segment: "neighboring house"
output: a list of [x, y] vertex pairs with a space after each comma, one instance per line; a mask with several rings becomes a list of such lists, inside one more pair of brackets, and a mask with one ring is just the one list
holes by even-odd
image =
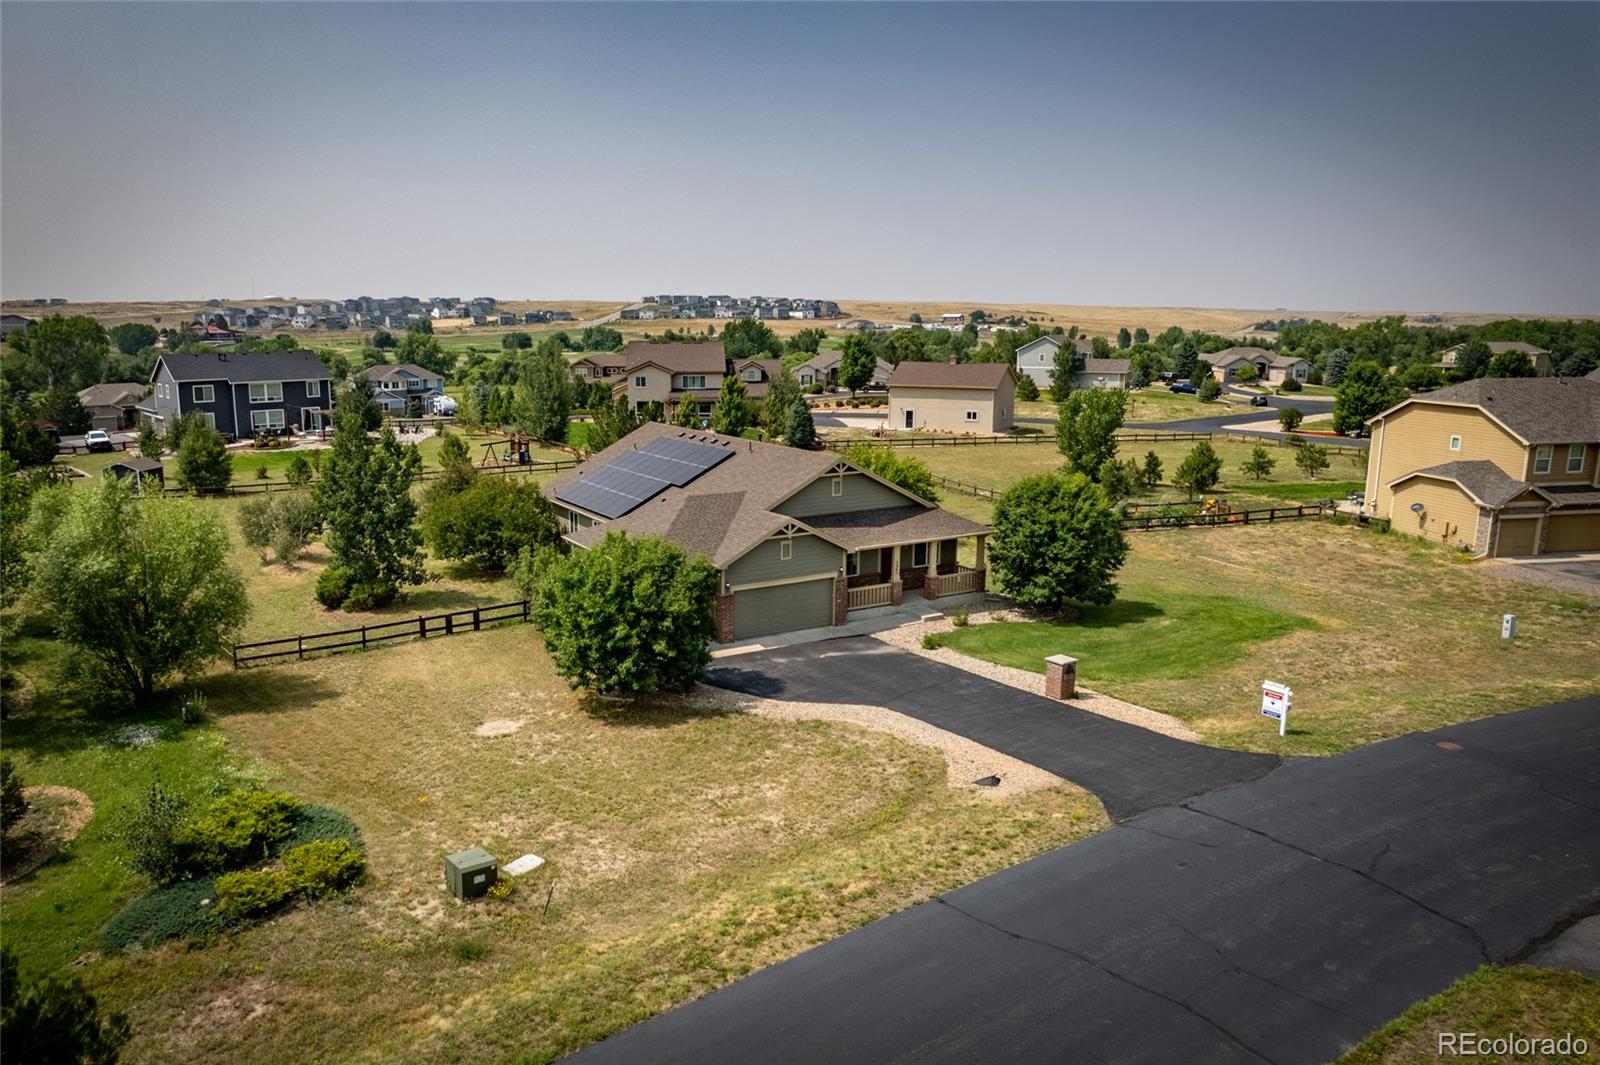
[[[802, 388], [819, 385], [825, 388], [839, 387], [839, 369], [842, 363], [842, 352], [838, 350], [822, 351], [796, 368], [796, 379]], [[871, 389], [882, 389], [887, 387], [888, 378], [895, 368], [892, 364], [881, 358], [876, 361], [873, 375], [864, 388]]]
[[202, 354], [162, 353], [153, 369], [150, 392], [136, 408], [164, 431], [180, 417], [195, 411], [226, 437], [239, 438], [296, 428], [303, 430], [319, 430], [330, 417], [331, 381], [327, 370], [313, 352], [306, 350]]
[[955, 363], [901, 362], [888, 380], [889, 404], [888, 428], [987, 434], [1011, 432], [1015, 407], [1016, 375], [1010, 366], [1002, 363]]
[[120, 382], [93, 385], [78, 392], [77, 397], [80, 403], [89, 410], [92, 417], [92, 428], [110, 432], [132, 428], [135, 424], [138, 404], [148, 389], [148, 385], [137, 383]]
[[1470, 551], [1474, 555], [1510, 556], [1600, 550], [1600, 375], [1587, 378], [1479, 379], [1411, 398], [1373, 418], [1364, 504], [1369, 514], [1390, 520], [1392, 528]]
[[[985, 544], [991, 528], [943, 510], [845, 462], [836, 454], [783, 447], [651, 422], [547, 484], [546, 490], [565, 526], [565, 539], [580, 550], [595, 545], [611, 530], [664, 537], [690, 554], [706, 556], [719, 571], [721, 589], [714, 606], [718, 641], [729, 641], [800, 629], [844, 625], [853, 613], [899, 605], [905, 592], [918, 591], [929, 600], [985, 591]], [[976, 565], [969, 569], [957, 563], [959, 539], [974, 538]]]
[[444, 381], [441, 375], [414, 364], [374, 365], [356, 373], [357, 378], [371, 381], [374, 389], [374, 398], [389, 416], [405, 416], [414, 406], [418, 411], [425, 410], [428, 402], [434, 396], [443, 393]]
[[1237, 380], [1239, 370], [1246, 365], [1255, 367], [1258, 381], [1268, 384], [1280, 384], [1291, 377], [1303, 384], [1308, 378], [1313, 365], [1306, 359], [1275, 353], [1258, 347], [1233, 347], [1209, 354], [1200, 354], [1199, 359], [1206, 361], [1211, 367], [1212, 376], [1222, 384]]
[[694, 402], [704, 411], [716, 400], [724, 377], [730, 370], [722, 342], [666, 343], [634, 341], [624, 350], [625, 369], [613, 386], [614, 395], [626, 395], [632, 408], [637, 411], [652, 403], [660, 403], [668, 420], [681, 402]]
[[0, 315], [0, 340], [17, 332], [24, 331], [33, 324], [33, 320], [20, 315], [12, 314]]
[[587, 382], [596, 380], [609, 379], [621, 375], [627, 367], [627, 356], [622, 353], [596, 353], [579, 358], [571, 364], [572, 371], [576, 377]]
[[1072, 385], [1073, 389], [1126, 389], [1130, 386], [1131, 370], [1131, 360], [1123, 358], [1100, 358], [1090, 357], [1085, 359], [1083, 369], [1074, 375]]
[[[1534, 364], [1536, 375], [1542, 377], [1549, 377], [1552, 372], [1551, 352], [1547, 350], [1525, 342], [1511, 342], [1493, 341], [1486, 344], [1492, 356], [1509, 351], [1527, 353]], [[1467, 345], [1463, 343], [1444, 349], [1435, 365], [1445, 369], [1453, 369], [1461, 352]]]
[[1051, 384], [1051, 373], [1054, 367], [1057, 352], [1064, 345], [1073, 345], [1077, 355], [1086, 361], [1093, 356], [1093, 341], [1086, 337], [1070, 338], [1063, 334], [1052, 334], [1039, 337], [1017, 348], [1016, 368], [1018, 375], [1030, 377], [1040, 389], [1048, 389]]
[[748, 398], [754, 401], [764, 400], [769, 390], [771, 381], [783, 371], [781, 358], [763, 358], [761, 359], [747, 359], [734, 364], [731, 371], [744, 385]]

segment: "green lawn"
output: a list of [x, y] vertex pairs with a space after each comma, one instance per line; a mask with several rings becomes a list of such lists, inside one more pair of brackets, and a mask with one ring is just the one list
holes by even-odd
[[1068, 650], [1083, 661], [1079, 672], [1086, 684], [1186, 678], [1211, 672], [1243, 659], [1249, 645], [1315, 626], [1311, 619], [1228, 596], [1169, 592], [1154, 600], [1122, 598], [1107, 607], [1089, 607], [1075, 621], [998, 622], [955, 629], [934, 636], [935, 643], [1000, 664], [1044, 673], [1044, 656]]
[[1337, 502], [1345, 499], [1349, 493], [1363, 491], [1365, 481], [1351, 480], [1323, 480], [1313, 482], [1253, 484], [1247, 480], [1230, 495], [1233, 502], [1255, 504], [1251, 497], [1260, 497], [1263, 506], [1283, 502], [1305, 504], [1331, 499]]
[[1438, 1034], [1473, 1032], [1483, 1039], [1502, 1037], [1508, 1032], [1536, 1039], [1570, 1037], [1586, 1041], [1587, 1054], [1513, 1054], [1484, 1057], [1498, 1065], [1592, 1065], [1600, 1040], [1600, 981], [1576, 972], [1552, 972], [1525, 966], [1489, 966], [1480, 968], [1437, 995], [1412, 1006], [1398, 1018], [1378, 1030], [1339, 1059], [1336, 1065], [1400, 1065], [1449, 1059], [1451, 1052], [1440, 1055]]
[[[1227, 396], [1209, 404], [1201, 403], [1196, 395], [1171, 393], [1164, 384], [1128, 392], [1128, 406], [1125, 420], [1129, 423], [1164, 422], [1223, 415], [1235, 411], [1247, 415], [1251, 410], [1245, 400]], [[1037, 401], [1017, 401], [1016, 414], [1020, 417], [1055, 419], [1056, 407], [1046, 393]]]

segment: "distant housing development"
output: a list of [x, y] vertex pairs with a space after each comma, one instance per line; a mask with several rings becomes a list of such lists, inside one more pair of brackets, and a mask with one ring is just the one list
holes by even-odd
[[348, 299], [265, 304], [247, 307], [225, 305], [221, 300], [207, 300], [207, 309], [194, 315], [195, 323], [235, 330], [253, 328], [339, 331], [352, 328], [403, 330], [413, 322], [425, 320], [468, 319], [475, 325], [537, 324], [574, 320], [570, 310], [529, 310], [517, 314], [501, 310], [497, 298], [484, 296], [467, 299], [455, 297], [416, 298], [408, 296], [381, 298], [365, 296]]
[[661, 294], [647, 296], [619, 312], [623, 320], [688, 319], [829, 319], [843, 317], [838, 304], [828, 300], [763, 296], [737, 297], [718, 295]]
[[1462, 549], [1474, 555], [1513, 556], [1600, 550], [1600, 370], [1584, 378], [1479, 379], [1410, 398], [1373, 418], [1364, 505], [1370, 514], [1391, 520], [1392, 528]]

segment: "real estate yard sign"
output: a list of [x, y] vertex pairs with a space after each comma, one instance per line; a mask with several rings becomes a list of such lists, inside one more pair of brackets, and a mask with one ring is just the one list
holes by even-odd
[[1279, 723], [1279, 736], [1285, 735], [1287, 719], [1292, 705], [1292, 691], [1288, 686], [1268, 680], [1263, 682], [1261, 709], [1263, 716], [1276, 719]]

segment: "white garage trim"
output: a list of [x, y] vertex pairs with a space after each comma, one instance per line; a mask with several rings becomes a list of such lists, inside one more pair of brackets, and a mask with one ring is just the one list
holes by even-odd
[[775, 580], [751, 582], [729, 585], [727, 591], [733, 592], [800, 583], [824, 579], [835, 579], [836, 573], [828, 572]]

